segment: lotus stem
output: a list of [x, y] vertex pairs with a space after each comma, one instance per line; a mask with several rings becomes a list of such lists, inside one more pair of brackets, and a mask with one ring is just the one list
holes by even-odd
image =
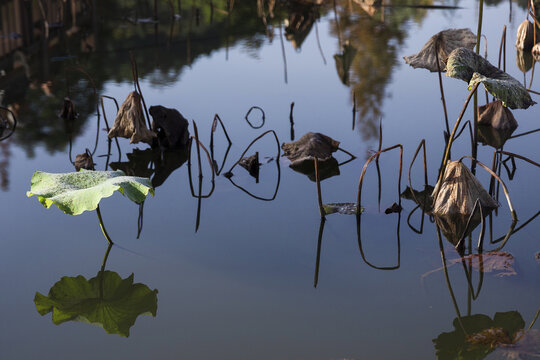
[[[448, 162], [451, 148], [453, 143], [454, 138], [460, 123], [463, 117], [471, 98], [476, 91], [480, 83], [476, 83], [473, 87], [469, 93], [465, 103], [460, 113], [448, 140], [448, 143], [446, 147], [444, 156], [443, 160], [437, 181], [437, 184], [441, 180], [445, 170], [447, 162]], [[436, 196], [433, 197], [436, 198]]]
[[439, 42], [436, 42], [436, 45], [434, 49], [435, 51], [437, 66], [439, 83], [441, 95], [441, 99], [443, 106], [444, 113], [445, 119], [445, 124], [447, 133], [451, 132], [450, 131], [449, 128], [449, 124], [447, 111], [445, 98], [442, 80], [440, 64], [439, 63], [439, 58], [438, 54], [439, 46]]
[[317, 190], [318, 204], [321, 218], [325, 219], [325, 212], [322, 200], [321, 188], [318, 167], [318, 160], [316, 156], [315, 155], [314, 160], [315, 173]]
[[468, 335], [468, 334], [462, 322], [460, 311], [451, 284], [449, 277], [446, 263], [446, 259], [443, 246], [441, 236], [440, 229], [437, 225], [437, 231], [436, 231], [438, 239], [443, 269], [444, 274], [447, 285], [454, 307], [457, 316], [458, 322], [464, 333]]
[[[263, 127], [265, 123], [265, 113], [263, 109], [261, 107], [257, 106], [252, 106], [248, 111], [245, 116], [245, 119], [248, 123], [253, 129], [258, 129]], [[253, 125], [249, 120], [249, 116], [252, 111], [252, 110], [256, 109], [260, 111], [262, 115], [262, 121], [261, 125], [257, 126]]]
[[102, 218], [99, 205], [98, 205], [96, 209], [96, 211], [98, 218], [101, 230], [102, 230], [103, 234], [111, 246], [112, 245], [114, 244], [107, 232]]
[[314, 288], [316, 288], [318, 284], [319, 271], [320, 265], [320, 261], [322, 242], [323, 235], [324, 231], [324, 227], [326, 219], [325, 217], [321, 217], [318, 235], [317, 251], [315, 268], [314, 281]]
[[362, 189], [363, 181], [367, 167], [372, 160], [376, 158], [381, 154], [388, 151], [398, 148], [400, 149], [400, 162], [398, 182], [398, 201], [401, 206], [401, 187], [402, 167], [403, 149], [403, 145], [398, 144], [379, 151], [370, 157], [366, 162], [362, 170], [358, 185], [357, 202], [357, 210], [360, 211]]

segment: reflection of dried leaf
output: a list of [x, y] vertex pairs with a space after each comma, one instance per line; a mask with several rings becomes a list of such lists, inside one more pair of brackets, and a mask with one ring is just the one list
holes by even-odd
[[490, 359], [522, 360], [536, 359], [540, 357], [540, 330], [534, 329], [526, 331], [522, 330], [517, 333], [514, 338], [514, 344], [499, 347], [491, 354]]
[[476, 42], [476, 37], [469, 29], [463, 28], [465, 29], [451, 29], [442, 31], [431, 37], [421, 50], [421, 51], [413, 55], [404, 57], [405, 62], [415, 68], [424, 68], [434, 72], [438, 72], [437, 62], [435, 52], [438, 47], [438, 52], [439, 64], [441, 71], [444, 71], [446, 67], [446, 62], [450, 53], [455, 49], [461, 47], [473, 49]]
[[161, 147], [166, 148], [177, 148], [186, 146], [189, 138], [188, 122], [176, 109], [172, 109], [161, 106], [151, 106], [149, 110], [150, 114], [153, 118], [152, 129], [157, 135]]
[[488, 92], [489, 92], [498, 99], [502, 100], [504, 106], [508, 106], [512, 109], [521, 108], [525, 109], [536, 103], [531, 98], [527, 90], [518, 80], [494, 66], [485, 59], [471, 50], [464, 48], [458, 48], [451, 53], [448, 59], [447, 66], [447, 76], [460, 79], [469, 83], [469, 89], [477, 83], [482, 83]]
[[484, 273], [496, 273], [495, 275], [499, 277], [517, 275], [514, 266], [514, 257], [510, 253], [504, 252], [492, 252], [490, 253], [469, 255], [461, 258], [449, 261], [449, 263], [456, 263], [461, 262], [462, 258], [468, 264], [470, 260], [473, 268]]
[[143, 142], [151, 144], [153, 139], [157, 135], [146, 127], [145, 120], [141, 104], [141, 96], [135, 91], [130, 93], [118, 111], [114, 124], [108, 134], [109, 138], [117, 137], [130, 138], [130, 143], [136, 143]]
[[501, 149], [507, 140], [511, 137], [514, 130], [499, 130], [492, 127], [483, 125], [484, 126], [478, 126], [478, 141], [486, 145], [491, 146], [496, 149]]
[[349, 85], [349, 71], [352, 64], [356, 55], [357, 51], [352, 45], [345, 44], [341, 54], [335, 54], [334, 57], [337, 72], [341, 80], [344, 85]]
[[527, 72], [532, 68], [533, 64], [533, 57], [535, 47], [537, 46], [533, 47], [533, 55], [527, 51], [523, 51], [518, 49], [516, 52], [516, 63], [521, 72], [525, 73]]
[[385, 210], [385, 214], [398, 213], [400, 213], [402, 209], [402, 208], [399, 204], [395, 203], [393, 203], [390, 207]]
[[518, 28], [516, 41], [515, 45], [517, 49], [528, 51], [532, 48], [534, 44], [534, 31], [535, 31], [533, 23], [526, 19], [522, 22]]
[[[440, 229], [444, 237], [451, 243], [455, 246], [458, 244], [461, 239], [471, 234], [474, 230], [481, 222], [480, 214], [477, 212], [473, 217], [467, 228], [467, 224], [469, 217], [468, 215], [463, 215], [459, 214], [439, 216], [437, 215], [434, 216], [437, 225]], [[461, 248], [457, 250], [462, 250]]]
[[426, 189], [422, 191], [418, 191], [407, 187], [400, 196], [405, 199], [414, 201], [416, 204], [421, 206], [421, 209], [426, 212], [430, 212], [431, 210], [433, 201], [432, 200], [431, 195], [434, 189], [432, 186], [428, 185]]
[[517, 339], [521, 329], [526, 325], [521, 315], [516, 311], [507, 311], [509, 312], [496, 313], [493, 319], [486, 315], [480, 314], [465, 316], [454, 319], [453, 323], [454, 331], [441, 333], [433, 342], [435, 346], [437, 359], [441, 360], [460, 359], [483, 359], [491, 353], [498, 347], [502, 350], [506, 348], [513, 341], [510, 339]]
[[494, 128], [504, 130], [514, 130], [517, 128], [518, 124], [513, 115], [511, 111], [507, 108], [503, 106], [502, 101], [498, 100], [497, 101], [491, 102], [483, 106], [479, 106], [479, 124], [492, 126]]
[[450, 161], [447, 165], [442, 179], [435, 188], [432, 195], [435, 199], [433, 209], [433, 213], [440, 216], [469, 215], [473, 212], [475, 202], [478, 198], [482, 207], [486, 209], [493, 209], [498, 207], [499, 205], [487, 192], [476, 178], [464, 164], [458, 161]]
[[324, 210], [326, 215], [336, 213], [348, 215], [356, 215], [362, 212], [363, 212], [363, 208], [358, 209], [356, 204], [354, 203], [329, 203], [323, 205]]
[[78, 115], [75, 110], [75, 107], [73, 102], [70, 98], [66, 97], [64, 100], [62, 111], [61, 110], [60, 117], [61, 117], [65, 120], [72, 121], [76, 119]]

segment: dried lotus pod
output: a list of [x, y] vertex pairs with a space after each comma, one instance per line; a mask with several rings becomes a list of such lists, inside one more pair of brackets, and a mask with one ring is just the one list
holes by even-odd
[[533, 24], [528, 20], [524, 20], [518, 28], [516, 41], [515, 45], [517, 49], [528, 51], [534, 46], [534, 34], [535, 28]]
[[130, 143], [132, 144], [142, 142], [152, 144], [154, 138], [156, 138], [156, 134], [152, 131], [148, 129], [146, 125], [141, 103], [141, 96], [135, 91], [129, 94], [124, 102], [121, 106], [117, 114], [114, 124], [108, 134], [109, 138], [117, 137], [130, 138]]
[[432, 195], [434, 199], [433, 214], [440, 216], [470, 215], [473, 211], [475, 203], [479, 198], [481, 207], [487, 210], [497, 208], [499, 205], [488, 193], [467, 167], [462, 162], [456, 161], [450, 161], [447, 165], [443, 176], [440, 182], [436, 186]]

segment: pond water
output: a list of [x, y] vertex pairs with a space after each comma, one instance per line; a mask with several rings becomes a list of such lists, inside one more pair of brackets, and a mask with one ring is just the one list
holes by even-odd
[[[519, 221], [503, 249], [508, 268], [500, 270], [500, 261], [486, 256], [480, 273], [477, 257], [470, 256], [463, 266], [455, 247], [443, 237], [440, 244], [435, 223], [409, 200], [401, 199], [402, 213], [384, 214], [384, 210], [400, 199], [397, 193], [400, 158], [396, 150], [380, 156], [381, 192], [379, 206], [376, 163], [370, 163], [363, 184], [362, 217], [332, 213], [321, 226], [315, 181], [292, 170], [270, 133], [254, 144], [245, 155], [258, 153], [262, 164], [258, 181], [238, 165], [231, 180], [224, 176], [255, 137], [274, 129], [280, 146], [309, 132], [320, 132], [335, 139], [357, 158], [338, 167], [339, 175], [321, 181], [322, 202], [355, 202], [359, 178], [366, 160], [379, 149], [379, 123], [382, 129], [382, 148], [403, 144], [402, 192], [408, 185], [407, 172], [419, 142], [426, 139], [428, 181], [433, 187], [444, 150], [444, 121], [437, 74], [407, 66], [402, 57], [416, 53], [433, 34], [447, 28], [468, 28], [477, 32], [478, 1], [435, 2], [448, 8], [409, 7], [410, 1], [393, 1], [385, 8], [363, 8], [354, 1], [330, 1], [320, 6], [278, 1], [271, 12], [271, 2], [231, 2], [214, 0], [159, 3], [157, 25], [135, 19], [153, 19], [153, 1], [111, 1], [91, 9], [86, 1], [78, 5], [75, 29], [68, 14], [62, 26], [50, 26], [48, 41], [37, 24], [21, 47], [3, 51], [2, 104], [15, 112], [19, 121], [14, 135], [0, 143], [2, 243], [0, 289], [0, 359], [66, 358], [87, 359], [446, 359], [517, 358], [529, 359], [539, 354], [540, 338], [534, 327], [526, 334], [527, 345], [497, 347], [464, 345], [457, 317], [479, 332], [495, 317], [494, 328], [507, 321], [519, 329], [531, 325], [540, 304], [540, 266], [534, 254], [540, 251], [537, 182], [540, 169], [517, 158], [515, 175], [501, 166], [501, 179], [507, 184]], [[113, 96], [121, 103], [134, 88], [129, 51], [137, 63], [140, 84], [146, 104], [177, 108], [190, 122], [190, 134], [196, 121], [201, 142], [208, 148], [214, 115], [219, 114], [233, 143], [230, 149], [220, 126], [214, 133], [214, 157], [220, 172], [210, 197], [198, 200], [198, 168], [195, 151], [191, 154], [194, 195], [191, 191], [186, 154], [152, 155], [147, 145], [119, 138], [120, 154], [113, 141], [109, 158], [103, 110], [111, 126], [116, 110], [112, 101], [106, 97], [98, 118], [92, 81], [99, 95]], [[54, 325], [50, 314], [39, 315], [34, 301], [37, 292], [47, 297], [51, 288], [65, 276], [99, 280], [105, 254], [105, 269], [157, 291], [157, 304], [144, 309], [149, 313], [109, 335], [103, 327], [77, 320]], [[118, 193], [100, 202], [104, 224], [115, 245], [108, 250], [94, 210], [70, 217], [54, 206], [47, 210], [33, 197], [26, 197], [34, 171], [73, 172], [72, 160], [87, 148], [93, 152], [97, 170], [120, 168], [132, 175], [153, 177], [156, 189], [141, 208]], [[529, 87], [533, 70], [519, 63], [514, 46], [518, 25], [526, 18], [526, 2], [485, 1], [481, 53], [486, 42], [488, 60], [497, 65], [502, 28], [507, 26], [506, 71]], [[507, 233], [513, 220], [501, 188], [499, 209], [487, 222], [484, 253], [501, 245], [489, 243]], [[443, 76], [449, 120], [452, 128], [468, 95], [467, 83]], [[537, 161], [539, 132], [508, 140], [503, 149]], [[132, 294], [99, 314], [112, 321], [138, 314]], [[512, 112], [520, 125], [513, 135], [537, 129], [538, 106]], [[73, 99], [79, 117], [68, 125], [58, 115], [66, 95]], [[472, 153], [467, 129], [452, 148], [452, 160]], [[88, 306], [68, 297], [70, 289], [81, 297], [81, 290], [63, 280], [64, 299], [74, 310]], [[211, 169], [202, 153], [202, 195], [211, 191]], [[413, 188], [422, 189], [424, 176], [420, 156], [411, 171]], [[480, 143], [477, 158], [491, 168], [494, 148]], [[2, 9], [4, 17], [18, 21], [20, 2]], [[55, 24], [55, 1], [45, 1], [50, 24]], [[477, 167], [478, 179], [489, 189], [489, 174]], [[256, 108], [249, 116], [252, 126], [243, 118], [253, 105], [264, 109], [264, 119]], [[475, 255], [480, 226], [469, 237]], [[349, 155], [339, 151], [334, 154], [339, 163], [347, 162]], [[472, 101], [463, 120], [473, 120]], [[485, 104], [484, 89], [479, 87], [479, 105]], [[179, 15], [172, 21], [169, 3]], [[442, 245], [448, 269], [443, 269]], [[40, 20], [37, 6], [32, 15]]]

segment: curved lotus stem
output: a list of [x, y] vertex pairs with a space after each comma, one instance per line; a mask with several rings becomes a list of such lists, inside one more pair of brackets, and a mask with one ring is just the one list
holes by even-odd
[[[423, 152], [424, 178], [424, 187], [427, 188], [428, 184], [427, 166], [426, 159], [426, 150], [425, 139], [422, 139], [419, 145], [416, 150], [408, 170], [408, 178], [409, 188], [411, 189], [411, 193], [413, 197], [415, 202], [418, 204], [420, 204], [413, 191], [412, 192], [411, 171], [412, 167], [421, 148], [423, 148]], [[424, 215], [424, 210], [423, 213]]]
[[13, 127], [11, 128], [11, 132], [10, 132], [6, 135], [2, 137], [0, 137], [0, 141], [2, 141], [8, 138], [15, 132], [17, 125], [17, 119], [14, 113], [10, 109], [6, 107], [0, 106], [0, 109], [5, 110], [11, 114], [13, 121]]
[[512, 203], [508, 190], [506, 186], [500, 177], [488, 167], [479, 161], [475, 159], [470, 156], [464, 156], [459, 159], [460, 163], [464, 158], [468, 158], [479, 165], [483, 168], [502, 185], [503, 189], [510, 210], [511, 212], [513, 222], [517, 222], [517, 215]]
[[[265, 113], [263, 109], [261, 107], [257, 106], [252, 106], [248, 111], [245, 116], [245, 119], [250, 126], [251, 127], [254, 129], [258, 129], [263, 127], [265, 123]], [[261, 125], [257, 126], [253, 125], [249, 120], [249, 116], [252, 111], [252, 110], [256, 109], [260, 111], [262, 115], [262, 121]]]
[[366, 162], [362, 170], [358, 185], [357, 202], [357, 209], [360, 209], [361, 203], [361, 199], [363, 180], [368, 166], [370, 162], [379, 157], [379, 155], [388, 151], [398, 148], [400, 149], [400, 162], [398, 184], [398, 204], [401, 205], [401, 185], [402, 169], [403, 149], [403, 145], [398, 144], [379, 151], [371, 156]]
[[101, 230], [102, 230], [103, 234], [111, 246], [112, 245], [114, 244], [112, 240], [108, 234], [105, 227], [101, 214], [99, 204], [96, 209], [96, 211], [98, 218]]

